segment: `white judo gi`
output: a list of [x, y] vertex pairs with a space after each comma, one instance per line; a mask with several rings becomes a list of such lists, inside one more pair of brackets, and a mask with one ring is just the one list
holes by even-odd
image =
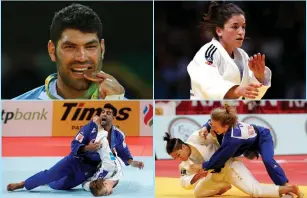
[[200, 179], [192, 185], [190, 183], [193, 178], [195, 174], [190, 170], [190, 164], [194, 163], [199, 164], [209, 160], [210, 158], [219, 147], [216, 139], [209, 134], [206, 139], [204, 137], [200, 137], [199, 131], [195, 131], [188, 139], [186, 142], [191, 148], [191, 154], [188, 161], [183, 161], [179, 166], [181, 174], [180, 181], [182, 187], [186, 189], [194, 189], [194, 193], [195, 197], [203, 197], [212, 196], [218, 193], [221, 189], [230, 185], [233, 185], [240, 190], [251, 196], [256, 197], [279, 197], [279, 186], [273, 185], [265, 185], [261, 184], [255, 179], [251, 173], [245, 166], [242, 161], [232, 158], [226, 162], [225, 166], [220, 173], [210, 173], [205, 177]]
[[[196, 54], [193, 59], [189, 64], [187, 68], [191, 82], [191, 99], [199, 99], [222, 100], [230, 88], [236, 85], [247, 85], [251, 83], [260, 83], [249, 68], [248, 63], [249, 57], [243, 49], [238, 48], [234, 49], [234, 59], [232, 59], [222, 45], [217, 40], [213, 39], [212, 41], [204, 45]], [[271, 85], [271, 70], [267, 67], [265, 67], [265, 77], [263, 85], [259, 90], [259, 95], [254, 99], [261, 99]]]
[[109, 180], [118, 181], [123, 175], [122, 169], [122, 165], [119, 159], [113, 155], [112, 151], [111, 151], [107, 137], [108, 137], [108, 132], [104, 130], [99, 130], [95, 140], [95, 142], [99, 142], [103, 145], [102, 146], [97, 152], [99, 153], [102, 163], [101, 161], [101, 166], [97, 172], [90, 178], [82, 184], [82, 186], [86, 191], [90, 191], [89, 186], [90, 182], [98, 179], [101, 178]]

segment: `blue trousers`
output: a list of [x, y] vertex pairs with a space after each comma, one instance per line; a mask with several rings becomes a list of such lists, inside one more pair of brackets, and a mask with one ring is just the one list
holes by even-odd
[[262, 157], [263, 162], [269, 175], [273, 182], [277, 185], [281, 185], [287, 182], [288, 182], [288, 180], [283, 170], [280, 166], [274, 159], [274, 150], [273, 139], [270, 130], [266, 128], [262, 127], [257, 127], [259, 131], [260, 134], [258, 134], [259, 136], [258, 148], [259, 152]]
[[25, 181], [25, 189], [29, 190], [33, 189], [39, 186], [48, 184], [52, 189], [59, 190], [67, 190], [75, 187], [83, 183], [87, 179], [92, 176], [93, 176], [97, 169], [97, 164], [86, 164], [83, 159], [77, 158], [72, 155], [68, 155], [55, 164], [54, 166], [47, 170], [41, 171], [30, 177]]

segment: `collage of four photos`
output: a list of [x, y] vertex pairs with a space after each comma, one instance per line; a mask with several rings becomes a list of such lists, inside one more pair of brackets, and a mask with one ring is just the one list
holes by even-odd
[[306, 1], [1, 1], [1, 8], [1, 109], [2, 113], [0, 179], [1, 197], [8, 198], [94, 197], [109, 196], [116, 198], [140, 197], [145, 198], [184, 198], [223, 197], [227, 198], [264, 197], [300, 198], [307, 197], [307, 107], [306, 80]]

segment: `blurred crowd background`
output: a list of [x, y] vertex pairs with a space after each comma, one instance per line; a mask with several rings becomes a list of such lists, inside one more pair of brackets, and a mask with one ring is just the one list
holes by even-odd
[[[253, 2], [248, 1], [242, 2], [238, 1], [234, 1], [245, 13], [247, 22], [246, 35], [249, 39], [244, 41], [243, 48], [250, 56], [258, 52], [266, 54], [266, 64], [272, 71], [272, 86], [265, 95], [265, 99], [306, 99], [306, 1], [300, 1], [294, 2], [286, 1], [274, 2], [259, 1]], [[200, 32], [198, 28], [199, 22], [203, 13], [207, 13], [209, 1], [202, 1], [192, 2], [188, 1], [172, 2], [165, 2], [157, 1], [155, 4], [154, 18], [155, 17], [154, 41], [155, 61], [155, 79], [154, 92], [156, 99], [190, 99], [190, 79], [186, 69], [188, 64], [193, 58], [196, 53], [206, 42], [200, 39]], [[218, 2], [220, 3], [228, 3], [229, 2]]]
[[[78, 2], [92, 8], [99, 16], [103, 24], [103, 36], [105, 40], [106, 50], [103, 67], [104, 71], [114, 76], [126, 89], [126, 97], [130, 99], [153, 99], [153, 27], [152, 23], [153, 19], [153, 3], [149, 2]], [[56, 12], [73, 2], [7, 2], [2, 2], [2, 65], [1, 71], [2, 99], [10, 99], [44, 84], [46, 77], [52, 73], [56, 73], [56, 66], [50, 59], [47, 50], [47, 44], [49, 40], [49, 29], [55, 12]]]

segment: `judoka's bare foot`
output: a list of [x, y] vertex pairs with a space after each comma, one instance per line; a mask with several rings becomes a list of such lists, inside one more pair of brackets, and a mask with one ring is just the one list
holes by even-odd
[[228, 186], [227, 186], [221, 189], [216, 195], [222, 195], [223, 194], [232, 188], [232, 186], [230, 185]]
[[14, 191], [15, 190], [24, 188], [24, 186], [25, 182], [23, 181], [24, 182], [16, 183], [11, 183], [7, 185], [7, 191]]

